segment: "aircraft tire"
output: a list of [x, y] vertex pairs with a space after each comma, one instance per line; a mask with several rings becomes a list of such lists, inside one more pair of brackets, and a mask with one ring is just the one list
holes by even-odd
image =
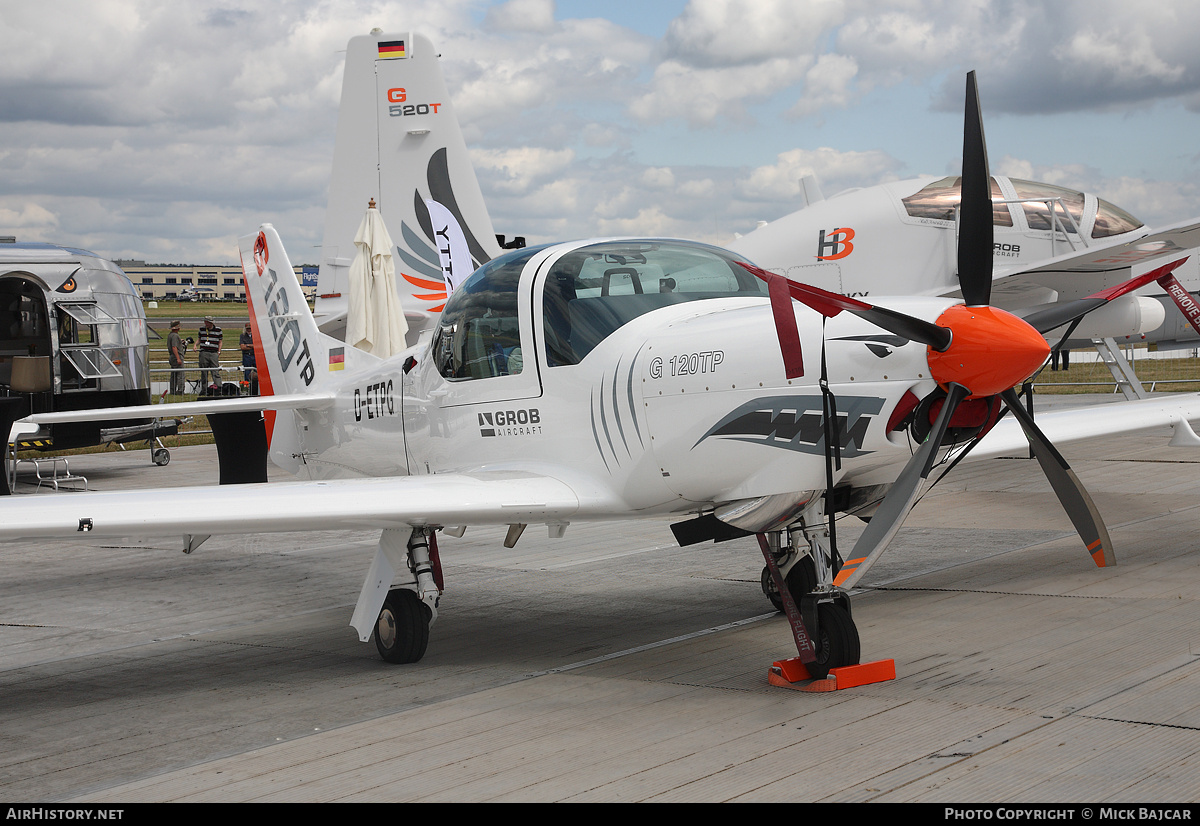
[[[794, 600], [814, 590], [817, 585], [817, 579], [814, 562], [811, 557], [806, 555], [792, 567], [785, 580], [790, 593]], [[784, 612], [782, 600], [775, 587], [769, 569], [764, 566], [761, 577], [761, 586], [764, 594], [770, 601], [777, 611]]]
[[166, 466], [170, 461], [170, 453], [168, 449], [164, 448], [158, 448], [153, 451], [152, 456], [153, 463], [158, 466]]
[[841, 606], [834, 603], [822, 603], [818, 606], [819, 636], [816, 662], [805, 666], [812, 678], [825, 679], [830, 669], [858, 663], [860, 659], [860, 639], [856, 626], [848, 612]]
[[391, 663], [401, 664], [418, 662], [424, 655], [428, 646], [430, 616], [427, 608], [410, 589], [396, 589], [389, 592], [376, 624], [373, 635], [378, 652], [383, 659]]

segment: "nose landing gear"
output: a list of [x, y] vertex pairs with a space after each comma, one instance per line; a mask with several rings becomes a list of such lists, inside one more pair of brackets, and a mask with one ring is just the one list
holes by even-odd
[[[766, 565], [762, 577], [763, 591], [777, 608], [787, 615], [799, 655], [795, 659], [778, 662], [771, 668], [771, 684], [793, 687], [793, 683], [810, 680], [840, 688], [894, 678], [894, 664], [891, 660], [860, 666], [861, 646], [858, 631], [851, 614], [849, 595], [833, 584], [840, 562], [833, 553], [822, 517], [823, 499], [816, 499], [804, 512], [799, 523], [788, 530], [757, 534]], [[828, 687], [810, 688], [804, 690], [832, 690]]]

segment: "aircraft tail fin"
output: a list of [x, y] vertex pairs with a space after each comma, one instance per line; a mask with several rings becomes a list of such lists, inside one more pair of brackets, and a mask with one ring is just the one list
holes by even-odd
[[241, 237], [239, 244], [262, 395], [302, 394], [324, 392], [334, 375], [380, 363], [381, 359], [320, 332], [289, 258], [277, 232], [271, 224], [263, 224], [257, 233]]
[[[262, 224], [257, 233], [241, 237], [239, 247], [250, 317], [261, 396], [327, 393], [333, 375], [381, 362], [379, 358], [320, 332], [294, 270], [277, 232], [271, 224]], [[267, 437], [273, 461], [281, 467], [298, 473], [295, 456], [299, 453], [296, 414], [290, 410], [276, 412], [268, 409], [265, 413]], [[279, 416], [293, 426], [279, 425]]]
[[318, 283], [317, 318], [323, 331], [336, 335], [344, 332], [349, 284], [348, 273], [355, 254], [354, 238], [369, 201], [374, 199], [396, 245], [397, 288], [409, 326], [409, 344], [441, 309], [450, 289], [480, 265], [501, 253], [445, 84], [434, 45], [424, 36], [378, 32], [350, 39], [347, 51]]

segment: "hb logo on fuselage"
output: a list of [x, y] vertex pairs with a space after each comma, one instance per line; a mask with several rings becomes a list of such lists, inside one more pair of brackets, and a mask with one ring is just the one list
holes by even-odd
[[827, 234], [825, 230], [820, 230], [819, 237], [817, 260], [836, 260], [846, 257], [853, 251], [854, 245], [850, 242], [855, 236], [855, 231], [851, 228], [836, 228]]

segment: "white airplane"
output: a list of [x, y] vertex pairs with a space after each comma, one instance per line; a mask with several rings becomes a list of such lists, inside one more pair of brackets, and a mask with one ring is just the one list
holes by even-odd
[[[983, 137], [970, 81], [960, 259], [966, 304], [946, 298], [899, 298], [872, 304], [791, 282], [718, 247], [667, 239], [597, 239], [516, 250], [491, 260], [456, 287], [432, 331], [408, 351], [383, 361], [319, 332], [276, 231], [269, 224], [239, 242], [264, 396], [154, 407], [157, 412], [209, 414], [217, 436], [223, 480], [243, 485], [0, 500], [0, 538], [183, 534], [185, 551], [194, 551], [209, 535], [376, 526], [382, 536], [350, 623], [391, 662], [414, 662], [423, 656], [442, 592], [437, 534], [460, 536], [468, 526], [508, 525], [508, 548], [535, 522], [562, 538], [571, 522], [679, 514], [674, 531], [681, 544], [757, 534], [776, 596], [789, 615], [801, 656], [813, 677], [858, 660], [860, 645], [847, 594], [899, 529], [939, 459], [975, 446], [970, 460], [1031, 448], [1096, 564], [1111, 564], [1114, 554], [1103, 521], [1052, 441], [1092, 438], [1200, 417], [1200, 395], [1045, 415], [1035, 425], [1013, 390], [1044, 364], [1050, 349], [1038, 329], [1060, 325], [1176, 269], [1182, 259], [1032, 324], [989, 305], [992, 237]], [[839, 511], [871, 516], [868, 528], [847, 554], [837, 549], [833, 518]], [[265, 484], [266, 438], [271, 458], [306, 481]], [[277, 413], [264, 432], [256, 411], [264, 406]], [[996, 424], [1004, 406], [1017, 420]]]
[[447, 299], [448, 288], [504, 251], [494, 232], [431, 41], [413, 33], [386, 34], [376, 30], [370, 35], [351, 38], [348, 44], [318, 280], [317, 321], [323, 331], [344, 339], [350, 267], [355, 255], [354, 237], [369, 200], [374, 199], [396, 243], [397, 287], [409, 326], [410, 344], [438, 316]]
[[[345, 324], [347, 273], [354, 254], [353, 239], [365, 205], [373, 197], [395, 233], [398, 287], [410, 328], [410, 342], [435, 319], [447, 297], [447, 286], [504, 251], [491, 223], [431, 42], [419, 35], [376, 33], [349, 41], [319, 276], [317, 319], [322, 330], [339, 337]], [[735, 240], [728, 247], [774, 273], [848, 296], [909, 295], [961, 297], [956, 261], [959, 176], [894, 182], [822, 198], [814, 178], [802, 181], [806, 207]], [[996, 305], [1022, 316], [1114, 287], [1200, 245], [1200, 221], [1193, 220], [1152, 232], [1126, 211], [1094, 195], [1042, 183], [992, 175], [994, 284], [991, 298]], [[1164, 346], [1196, 346], [1195, 316], [1167, 311], [1168, 300], [1192, 301], [1183, 286], [1152, 284], [1087, 316], [1070, 334], [1073, 347], [1093, 339], [1160, 342]], [[1176, 273], [1188, 289], [1200, 289], [1200, 267], [1194, 259]], [[381, 57], [394, 42], [405, 42], [404, 57]]]
[[[864, 297], [881, 294], [961, 296], [956, 259], [960, 176], [940, 178], [922, 178], [848, 191], [827, 200], [817, 200], [798, 211], [736, 239], [729, 247], [774, 272], [845, 295]], [[1118, 284], [1152, 269], [1166, 256], [1179, 256], [1200, 243], [1200, 221], [1192, 220], [1152, 232], [1129, 213], [1092, 194], [998, 175], [990, 177], [993, 208], [995, 276], [992, 291], [994, 304], [1021, 315], [1067, 303]], [[1152, 285], [1089, 316], [1071, 333], [1074, 343], [1106, 338], [1128, 341], [1153, 341], [1165, 346], [1196, 346], [1197, 332], [1186, 317], [1166, 310], [1176, 293]], [[1179, 274], [1192, 290], [1200, 286], [1200, 274], [1194, 262]], [[806, 194], [816, 189], [809, 181]]]

